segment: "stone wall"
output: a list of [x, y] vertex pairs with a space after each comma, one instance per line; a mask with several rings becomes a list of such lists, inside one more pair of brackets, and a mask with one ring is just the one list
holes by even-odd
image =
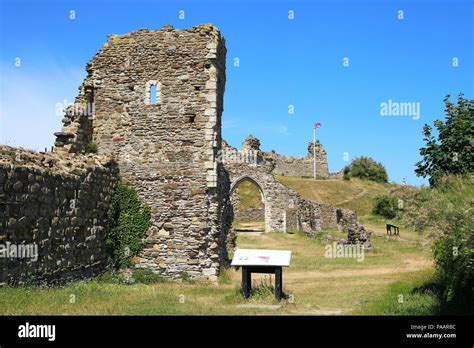
[[[0, 160], [0, 192], [2, 240], [17, 243], [36, 243], [40, 249], [38, 261], [1, 259], [4, 264], [1, 282], [25, 283], [30, 275], [50, 284], [92, 276], [102, 271], [106, 265], [105, 238], [109, 200], [119, 169], [122, 180], [136, 189], [140, 199], [151, 207], [152, 225], [146, 235], [144, 248], [134, 260], [136, 268], [148, 268], [169, 278], [180, 278], [185, 273], [193, 279], [217, 279], [220, 267], [227, 264], [227, 238], [234, 213], [230, 195], [241, 180], [252, 180], [263, 193], [265, 230], [285, 232], [305, 224], [315, 231], [325, 226], [341, 226], [348, 229], [353, 240], [363, 240], [364, 232], [339, 210], [323, 203], [305, 203], [297, 193], [276, 180], [273, 174], [311, 177], [313, 172], [313, 149], [316, 145], [318, 178], [328, 178], [326, 154], [319, 142], [308, 144], [308, 155], [302, 159], [261, 152], [259, 140], [249, 135], [240, 150], [227, 146], [221, 136], [221, 118], [224, 106], [226, 48], [224, 39], [213, 25], [201, 25], [185, 30], [176, 30], [167, 25], [159, 30], [142, 29], [122, 35], [112, 35], [86, 67], [87, 75], [73, 104], [65, 110], [62, 130], [56, 133], [55, 153], [30, 153], [19, 149], [3, 148]], [[97, 150], [99, 155], [85, 154]]]
[[297, 220], [297, 228], [303, 231], [308, 237], [315, 237], [320, 230], [327, 228], [334, 228], [347, 233], [347, 240], [340, 240], [337, 242], [344, 244], [361, 244], [365, 250], [370, 250], [372, 246], [370, 240], [372, 232], [367, 230], [358, 220], [357, 215], [354, 211], [347, 209], [334, 207], [329, 204], [302, 199], [300, 199], [298, 207]]
[[[105, 246], [105, 235], [107, 231], [107, 213], [112, 192], [116, 184], [118, 168], [113, 161], [97, 155], [83, 155], [68, 156], [52, 153], [37, 153], [17, 148], [0, 146], [0, 264], [0, 284], [6, 283], [19, 284], [33, 281], [50, 284], [60, 284], [71, 280], [87, 278], [97, 275], [105, 269], [107, 261]], [[31, 253], [19, 258], [13, 253], [16, 247], [27, 250]]]
[[147, 234], [145, 248], [135, 260], [137, 267], [149, 268], [166, 276], [178, 279], [184, 271], [193, 278], [216, 279], [225, 251], [224, 246], [230, 212], [225, 169], [217, 159], [221, 146], [221, 118], [225, 85], [225, 41], [216, 28], [210, 25], [200, 25], [187, 30], [175, 30], [167, 24], [162, 30], [143, 29], [123, 35], [110, 35], [108, 41], [86, 66], [88, 74], [75, 101], [93, 103], [93, 115], [78, 114], [73, 117], [65, 117], [63, 130], [57, 134], [57, 151], [82, 152], [90, 142], [97, 144], [99, 154], [110, 156], [117, 160], [123, 180], [135, 188], [140, 198], [150, 206], [152, 211], [152, 226]]
[[[327, 228], [336, 228], [339, 230], [349, 233], [351, 228], [357, 230], [358, 226], [363, 226], [358, 222], [357, 215], [354, 211], [348, 209], [335, 207], [326, 203], [312, 201], [300, 198], [298, 206], [298, 227], [304, 231], [309, 236], [314, 237], [319, 230]], [[355, 240], [355, 238], [348, 237], [349, 240]]]
[[235, 220], [246, 221], [259, 221], [264, 220], [264, 209], [262, 208], [236, 208], [238, 209], [234, 209], [234, 218]]
[[[314, 152], [313, 154], [314, 144], [311, 140], [308, 145], [308, 152], [306, 157], [286, 156], [271, 152], [264, 152], [265, 160], [273, 162], [274, 166], [273, 173], [277, 175], [307, 177], [314, 177]], [[327, 158], [326, 152], [321, 144], [317, 139], [316, 144], [316, 179], [327, 179], [329, 176]]]
[[341, 169], [341, 170], [337, 172], [329, 173], [328, 179], [331, 180], [339, 180], [343, 179], [344, 169]]

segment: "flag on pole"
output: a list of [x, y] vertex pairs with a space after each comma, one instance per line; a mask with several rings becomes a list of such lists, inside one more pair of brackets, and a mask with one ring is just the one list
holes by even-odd
[[316, 129], [320, 127], [321, 127], [321, 123], [317, 122], [313, 124], [314, 128], [313, 129], [313, 167], [313, 178], [316, 179], [316, 145], [315, 147], [316, 141]]

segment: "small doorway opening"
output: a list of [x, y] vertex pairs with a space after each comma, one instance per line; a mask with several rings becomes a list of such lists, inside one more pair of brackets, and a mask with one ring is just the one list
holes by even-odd
[[232, 227], [235, 232], [265, 232], [265, 200], [262, 190], [256, 182], [249, 178], [245, 178], [236, 184], [231, 195], [231, 200], [234, 212], [234, 218], [232, 223]]

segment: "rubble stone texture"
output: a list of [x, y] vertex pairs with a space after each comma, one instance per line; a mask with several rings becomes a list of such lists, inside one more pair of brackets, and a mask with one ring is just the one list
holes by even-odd
[[[118, 168], [114, 162], [101, 156], [89, 155], [62, 156], [49, 153], [36, 153], [22, 149], [0, 146], [0, 242], [1, 246], [0, 269], [0, 284], [20, 284], [34, 282], [49, 284], [60, 284], [72, 280], [90, 278], [103, 272], [107, 264], [105, 245], [105, 234], [107, 230], [107, 213], [111, 196], [117, 181]], [[17, 257], [5, 251], [9, 246], [28, 245], [37, 247], [37, 261], [32, 253], [26, 257]]]
[[200, 25], [187, 30], [175, 30], [169, 24], [160, 30], [139, 30], [123, 35], [110, 35], [108, 41], [87, 65], [87, 75], [75, 103], [93, 103], [94, 117], [65, 118], [64, 127], [58, 135], [56, 145], [58, 151], [73, 152], [85, 150], [90, 142], [97, 144], [99, 154], [113, 157], [117, 160], [123, 180], [137, 189], [140, 198], [152, 208], [152, 226], [147, 234], [145, 247], [136, 266], [148, 268], [177, 279], [184, 271], [193, 278], [217, 279], [220, 264], [226, 259], [225, 248], [221, 248], [230, 224], [225, 172], [216, 157], [221, 145], [221, 119], [225, 81], [225, 63], [226, 51], [224, 39], [216, 28], [210, 25]]
[[288, 156], [281, 155], [273, 152], [265, 152], [264, 155], [267, 161], [272, 161], [274, 165], [273, 173], [277, 175], [307, 177], [314, 177], [314, 147], [316, 151], [316, 179], [327, 179], [331, 176], [328, 170], [327, 154], [319, 140], [316, 140], [316, 144], [311, 140], [308, 145], [308, 151], [306, 157]]
[[248, 221], [257, 221], [264, 220], [264, 209], [262, 208], [235, 208], [237, 206], [234, 206], [234, 217], [235, 220]]

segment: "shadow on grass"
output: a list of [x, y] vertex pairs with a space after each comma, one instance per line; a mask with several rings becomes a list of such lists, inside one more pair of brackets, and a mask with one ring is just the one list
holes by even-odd
[[432, 281], [425, 283], [420, 286], [414, 288], [411, 292], [413, 294], [428, 295], [435, 296], [437, 300], [437, 304], [432, 307], [433, 311], [432, 315], [473, 315], [474, 311], [474, 305], [471, 300], [463, 301], [456, 300], [450, 301], [446, 301], [446, 298], [444, 288], [438, 281], [432, 279]]

